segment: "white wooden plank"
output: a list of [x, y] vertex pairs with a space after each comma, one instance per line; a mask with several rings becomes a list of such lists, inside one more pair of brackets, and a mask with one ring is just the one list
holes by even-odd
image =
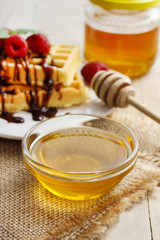
[[112, 228], [108, 230], [106, 235], [105, 240], [119, 240], [117, 239], [126, 240], [151, 240], [151, 236], [149, 219], [148, 214], [148, 206], [147, 199], [140, 204], [138, 204], [128, 211], [121, 213], [120, 216], [118, 223], [114, 224]]
[[[34, 22], [36, 9], [40, 2], [40, 0], [33, 0], [35, 1], [29, 0], [16, 0], [14, 1], [8, 1], [7, 7], [10, 10], [7, 10], [5, 9], [7, 17], [5, 23], [4, 27], [5, 26], [12, 29], [21, 28], [30, 28], [34, 29]], [[13, 7], [11, 3], [12, 2], [14, 3]], [[1, 9], [0, 12], [1, 14]], [[7, 2], [6, 0], [5, 2]], [[1, 16], [0, 18], [1, 20]]]
[[135, 89], [136, 93], [136, 98], [147, 106], [153, 111], [157, 112], [157, 114], [160, 114], [160, 99], [159, 95], [160, 83], [159, 74], [159, 70], [160, 54], [158, 54], [158, 58], [157, 60], [149, 72], [144, 76], [137, 80], [132, 81], [132, 84]]
[[48, 0], [44, 0], [46, 1], [42, 1], [40, 5], [38, 5], [36, 12], [36, 22], [35, 24], [37, 28], [45, 32], [54, 42], [63, 44], [65, 41], [65, 44], [78, 44], [82, 46], [83, 44], [83, 40], [84, 18], [84, 12], [85, 0], [77, 1], [69, 0], [71, 1], [57, 0], [59, 1]]
[[13, 12], [14, 7], [16, 9], [17, 2], [16, 1], [12, 1], [0, 0], [0, 27], [8, 26], [6, 24], [7, 21], [10, 17], [14, 11]]
[[0, 0], [0, 5], [3, 6], [0, 10], [0, 25], [15, 29], [16, 28], [28, 28], [37, 29], [42, 32], [49, 36], [53, 43], [70, 44], [76, 44], [80, 45], [82, 50], [84, 35], [84, 9], [86, 4], [86, 0], [77, 1], [69, 0], [71, 1], [57, 0], [44, 0], [46, 1], [40, 0], [13, 0], [15, 1], [7, 0]]
[[152, 197], [149, 198], [149, 206], [151, 222], [152, 230], [153, 240], [160, 240], [160, 188], [157, 188], [154, 192]]

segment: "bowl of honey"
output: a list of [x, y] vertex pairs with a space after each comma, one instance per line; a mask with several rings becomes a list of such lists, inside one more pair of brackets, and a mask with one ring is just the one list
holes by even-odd
[[114, 120], [100, 116], [85, 114], [68, 114], [42, 121], [29, 130], [24, 137], [22, 143], [23, 156], [26, 167], [38, 180], [47, 190], [60, 197], [75, 200], [87, 200], [99, 197], [105, 194], [115, 187], [133, 168], [136, 162], [138, 150], [138, 142], [132, 131], [126, 126]]

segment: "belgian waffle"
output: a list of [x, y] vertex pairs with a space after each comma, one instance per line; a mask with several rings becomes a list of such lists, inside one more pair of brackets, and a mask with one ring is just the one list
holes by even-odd
[[6, 112], [17, 112], [23, 110], [30, 110], [31, 108], [31, 101], [33, 105], [34, 103], [34, 108], [39, 107], [45, 106], [48, 107], [69, 107], [73, 105], [80, 104], [84, 103], [88, 98], [88, 90], [85, 86], [78, 73], [76, 73], [73, 78], [72, 83], [68, 86], [66, 86], [61, 83], [55, 85], [48, 89], [43, 86], [44, 87], [18, 85], [16, 84], [8, 86], [1, 86], [0, 89], [0, 111], [3, 112], [4, 108]]
[[52, 45], [49, 54], [45, 56], [40, 55], [33, 53], [29, 54], [23, 58], [17, 59], [8, 57], [1, 60], [0, 69], [0, 76], [1, 74], [0, 84], [4, 85], [4, 83], [15, 84], [20, 84], [34, 86], [43, 86], [46, 84], [45, 81], [46, 77], [48, 79], [50, 78], [54, 80], [54, 84], [62, 83], [64, 86], [68, 86], [72, 83], [74, 75], [81, 62], [79, 50], [79, 47], [75, 46], [61, 45]]

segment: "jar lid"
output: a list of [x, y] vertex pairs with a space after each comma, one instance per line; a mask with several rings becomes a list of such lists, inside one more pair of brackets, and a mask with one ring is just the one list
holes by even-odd
[[103, 8], [112, 9], [130, 10], [145, 10], [145, 9], [153, 7], [159, 4], [160, 4], [160, 0], [88, 0], [94, 4], [98, 5]]

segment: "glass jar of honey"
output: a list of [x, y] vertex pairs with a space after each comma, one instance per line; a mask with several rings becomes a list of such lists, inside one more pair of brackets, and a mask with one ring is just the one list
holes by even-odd
[[160, 22], [160, 10], [158, 6], [159, 0], [90, 0], [91, 3], [86, 7], [85, 14], [86, 18], [85, 23], [85, 43], [84, 50], [85, 58], [90, 61], [100, 61], [106, 64], [110, 68], [118, 71], [132, 78], [138, 77], [146, 73], [150, 68], [154, 62], [158, 49], [159, 24]]

